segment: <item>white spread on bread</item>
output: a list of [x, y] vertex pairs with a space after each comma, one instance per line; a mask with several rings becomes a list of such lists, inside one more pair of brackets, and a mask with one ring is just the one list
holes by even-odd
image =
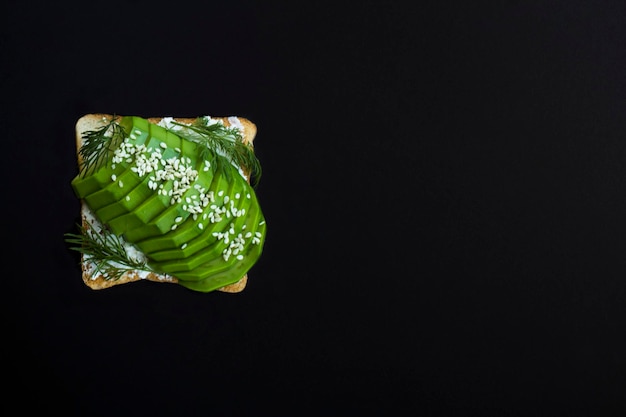
[[[87, 204], [82, 204], [81, 210], [83, 217], [90, 225], [94, 232], [100, 232], [104, 226], [102, 224], [97, 218]], [[142, 262], [146, 260], [145, 254], [133, 245], [123, 240], [123, 237], [119, 237], [129, 258]], [[158, 274], [148, 270], [135, 270], [136, 275], [142, 279], [146, 279], [150, 273], [151, 274], [160, 280], [171, 281], [173, 278], [165, 274]], [[89, 261], [89, 256], [85, 256], [86, 266], [90, 274], [92, 280], [97, 280], [99, 275], [94, 273], [97, 269], [94, 263]], [[125, 267], [122, 265], [116, 265], [122, 268]], [[115, 266], [115, 262], [110, 262]]]

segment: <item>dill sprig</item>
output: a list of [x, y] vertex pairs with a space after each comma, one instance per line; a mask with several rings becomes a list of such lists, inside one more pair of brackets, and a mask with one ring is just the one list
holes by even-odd
[[94, 171], [106, 164], [111, 160], [111, 155], [114, 151], [124, 139], [126, 134], [125, 129], [116, 122], [117, 117], [114, 115], [110, 121], [98, 129], [84, 132], [82, 136], [83, 143], [79, 151], [81, 159], [81, 164], [79, 174], [84, 177], [87, 173]]
[[70, 249], [80, 252], [90, 261], [94, 263], [96, 273], [101, 273], [106, 280], [118, 280], [125, 272], [133, 270], [141, 270], [148, 271], [150, 270], [145, 261], [135, 259], [129, 256], [120, 237], [112, 233], [104, 228], [100, 231], [95, 230], [91, 224], [87, 222], [88, 226], [84, 227], [78, 224], [81, 233], [66, 233], [64, 236], [67, 243], [74, 245]]
[[200, 151], [200, 157], [210, 162], [212, 169], [220, 168], [229, 179], [233, 164], [244, 169], [248, 174], [254, 187], [258, 185], [261, 175], [261, 165], [254, 152], [252, 145], [245, 143], [239, 130], [235, 127], [228, 127], [220, 123], [210, 123], [210, 117], [198, 117], [189, 125], [173, 121], [173, 125], [180, 127], [173, 132], [186, 139], [202, 145]]

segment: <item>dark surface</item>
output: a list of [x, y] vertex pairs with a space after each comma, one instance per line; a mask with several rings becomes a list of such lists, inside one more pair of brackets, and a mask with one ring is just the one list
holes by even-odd
[[[626, 415], [626, 25], [626, 6], [617, 2], [506, 2], [507, 6], [478, 7], [475, 2], [395, 4], [368, 2], [343, 9], [337, 3], [305, 5], [252, 2], [157, 6], [136, 0], [123, 6], [88, 2], [75, 6], [11, 1], [2, 5], [0, 37], [4, 151], [4, 200], [6, 235], [4, 262], [5, 382], [13, 388], [3, 406], [53, 410], [67, 416], [347, 415], [496, 416]], [[75, 174], [74, 124], [81, 115], [94, 112], [155, 116], [240, 115], [257, 123], [256, 150], [265, 170], [257, 191], [269, 227], [262, 259], [252, 268], [248, 287], [242, 294], [194, 293], [181, 287], [143, 282], [92, 292], [81, 281], [77, 255], [69, 251], [62, 238], [78, 221], [79, 206], [69, 184]]]

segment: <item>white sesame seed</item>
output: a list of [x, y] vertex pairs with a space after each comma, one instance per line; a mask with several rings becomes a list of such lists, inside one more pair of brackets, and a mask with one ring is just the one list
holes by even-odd
[[245, 238], [249, 238], [253, 235], [252, 234], [251, 232], [247, 232], [245, 235]]
[[248, 192], [246, 196], [249, 200], [251, 197], [251, 196]]
[[124, 185], [122, 181], [120, 180], [118, 183], [120, 188], [123, 188]]
[[131, 199], [129, 195], [126, 196], [126, 201], [130, 201], [130, 199]]
[[179, 216], [175, 218], [175, 222], [178, 223], [180, 223], [183, 219], [183, 217], [181, 216]]
[[203, 228], [203, 224], [202, 223], [198, 223], [198, 227], [201, 231]]
[[160, 142], [160, 147], [164, 149], [168, 148], [167, 147], [167, 144], [163, 142]]
[[264, 220], [260, 222], [259, 225], [261, 225], [265, 224], [265, 220]]
[[221, 189], [218, 193], [219, 198], [220, 197], [224, 195], [224, 191], [222, 190]]
[[238, 260], [242, 260], [244, 258], [243, 255], [239, 254], [241, 255], [237, 255], [236, 259]]
[[186, 248], [188, 244], [186, 243], [184, 243], [181, 247], [181, 249], [185, 249]]
[[115, 174], [113, 174], [111, 175], [111, 179], [114, 183], [115, 182], [117, 178]]
[[131, 132], [130, 137], [130, 138], [134, 140], [138, 138], [133, 134]]
[[177, 224], [174, 224], [171, 226], [171, 230], [175, 230], [177, 228]]
[[236, 193], [235, 196], [236, 199], [239, 199], [240, 197], [240, 193]]

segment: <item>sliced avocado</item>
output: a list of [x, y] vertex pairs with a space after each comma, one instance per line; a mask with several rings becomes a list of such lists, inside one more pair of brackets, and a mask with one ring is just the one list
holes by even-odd
[[77, 176], [71, 182], [72, 187], [77, 197], [82, 199], [87, 195], [91, 194], [99, 190], [103, 187], [113, 182], [112, 177], [119, 175], [125, 170], [125, 166], [121, 164], [117, 164], [113, 165], [108, 165], [99, 169], [91, 175], [85, 177]]
[[97, 210], [96, 215], [101, 221], [110, 225], [112, 230], [115, 234], [121, 235], [126, 228], [119, 223], [110, 224], [115, 220], [127, 214], [153, 194], [153, 191], [146, 187], [137, 186], [126, 195], [125, 197], [118, 200]]
[[[214, 202], [209, 205], [202, 214], [198, 215], [195, 220], [192, 215], [179, 224], [177, 228], [166, 233], [137, 243], [138, 247], [149, 256], [158, 251], [172, 250], [176, 251], [180, 249], [183, 244], [192, 242], [202, 236], [208, 236], [209, 240], [205, 245], [210, 244], [214, 238], [212, 238], [211, 233], [226, 228], [232, 220], [232, 216], [228, 217], [225, 213], [221, 214], [221, 220], [212, 223], [211, 217], [216, 210], [230, 205], [224, 202], [231, 199], [230, 195], [241, 193], [240, 188], [243, 184], [234, 182], [228, 183], [226, 178], [222, 173], [218, 173], [219, 181], [215, 182], [210, 186], [214, 196]], [[226, 191], [220, 197], [219, 192], [224, 190], [226, 187]]]
[[93, 210], [97, 210], [107, 205], [118, 201], [122, 199], [131, 191], [141, 183], [141, 179], [133, 172], [129, 169], [124, 170], [116, 179], [108, 185], [98, 191], [95, 192], [84, 197], [84, 199]]
[[[238, 238], [243, 238], [246, 242], [252, 238], [262, 218], [262, 214], [256, 204], [246, 208], [246, 214], [237, 218], [229, 219], [227, 226], [219, 231], [214, 231], [208, 230], [202, 235], [190, 242], [188, 246], [193, 246], [193, 251], [187, 255], [187, 248], [154, 253], [149, 255], [150, 263], [153, 267], [171, 274], [191, 271], [208, 262], [218, 259], [223, 259], [223, 253], [228, 247], [231, 242]], [[228, 240], [227, 242], [221, 234], [228, 234]], [[244, 238], [247, 233], [251, 234], [249, 238]], [[220, 235], [214, 237], [214, 233], [219, 233]], [[248, 200], [245, 196], [243, 200]], [[236, 252], [233, 257], [237, 255]]]
[[190, 212], [186, 210], [187, 199], [191, 200], [196, 199], [200, 193], [196, 186], [202, 187], [208, 193], [213, 182], [221, 180], [217, 176], [213, 176], [211, 172], [202, 170], [202, 166], [198, 166], [199, 175], [193, 185], [185, 192], [180, 203], [170, 204], [171, 197], [167, 196], [167, 207], [154, 215], [146, 215], [146, 211], [141, 206], [129, 214], [129, 217], [135, 217], [138, 221], [133, 221], [137, 226], [126, 231], [125, 236], [128, 240], [134, 242], [140, 246], [140, 242], [155, 236], [160, 237], [172, 232], [172, 228], [178, 227], [189, 218], [193, 217]]
[[[173, 263], [179, 262], [182, 270], [189, 270], [204, 262], [199, 258], [210, 259], [220, 253], [227, 245], [223, 240], [218, 238], [218, 233], [223, 234], [228, 232], [232, 225], [234, 230], [240, 230], [245, 223], [247, 217], [243, 215], [239, 217], [222, 219], [220, 229], [210, 228], [218, 223], [205, 227], [203, 233], [185, 243], [179, 247], [171, 249], [162, 249], [157, 252], [150, 253], [149, 257], [156, 265], [164, 262]], [[238, 210], [244, 209], [249, 212], [249, 207], [239, 206]], [[213, 255], [211, 253], [216, 250]]]
[[131, 133], [142, 134], [138, 132], [133, 132], [136, 130], [143, 132], [149, 132], [151, 123], [146, 119], [140, 117], [134, 116], [126, 116], [121, 119], [119, 123], [125, 130], [127, 135], [130, 135]]
[[143, 219], [137, 214], [139, 213], [144, 216], [152, 215], [161, 211], [163, 206], [168, 205], [169, 197], [159, 194], [154, 194], [156, 192], [143, 184], [137, 187], [123, 199], [118, 202], [111, 204], [112, 207], [106, 206], [111, 210], [115, 210], [120, 214], [106, 221], [112, 229], [118, 235], [126, 234], [128, 230], [131, 230], [144, 224]]
[[[179, 279], [178, 283], [183, 286], [189, 289], [202, 292], [209, 292], [238, 281], [247, 273], [256, 262], [262, 253], [264, 241], [265, 229], [262, 233], [263, 237], [259, 244], [253, 244], [250, 249], [241, 261], [237, 261], [228, 267], [217, 272], [209, 271], [209, 274], [203, 274], [204, 278], [199, 280], [188, 280], [184, 279], [185, 274], [177, 277]], [[189, 278], [195, 278], [194, 275]]]
[[[134, 160], [125, 160], [117, 163], [104, 166], [99, 169], [91, 175], [84, 178], [76, 177], [73, 183], [75, 189], [91, 208], [95, 210], [118, 200], [139, 184], [140, 178], [130, 169], [134, 164]], [[132, 143], [136, 145], [144, 144], [148, 138], [148, 134], [147, 129], [131, 128], [129, 133], [128, 123], [124, 128], [127, 134], [124, 143]]]
[[[101, 167], [93, 173], [84, 177], [80, 176], [75, 177], [71, 183], [77, 196], [83, 198], [99, 190], [105, 186], [113, 182], [112, 177], [120, 176], [131, 163], [125, 161], [116, 164], [110, 163]], [[129, 141], [136, 144], [144, 144], [148, 136], [149, 127], [146, 125], [147, 121], [144, 123], [140, 121], [135, 125], [130, 124], [128, 118], [124, 118], [120, 123], [126, 133], [125, 141]]]
[[[237, 254], [232, 254], [226, 259], [223, 252], [228, 247], [222, 241], [211, 250], [213, 256], [208, 258], [198, 257], [198, 260], [205, 260], [190, 270], [186, 264], [176, 261], [157, 264], [149, 263], [156, 270], [165, 272], [180, 279], [195, 281], [203, 279], [216, 272], [222, 271], [224, 268], [228, 268], [241, 260], [237, 259], [237, 255], [242, 255], [245, 260], [249, 251], [251, 251], [255, 245], [253, 239], [258, 231], [261, 235], [259, 238], [262, 243], [264, 236], [262, 232], [265, 226], [263, 221], [258, 221], [264, 225], [257, 224], [256, 227], [251, 226], [249, 232], [247, 228], [245, 233], [250, 232], [251, 236], [245, 239], [244, 248]], [[262, 214], [258, 218], [264, 219]]]
[[[152, 171], [143, 176], [141, 192], [136, 192], [131, 198], [143, 198], [143, 201], [134, 201], [130, 206], [123, 200], [118, 202], [119, 207], [113, 206], [108, 208], [110, 213], [118, 215], [107, 219], [114, 231], [119, 234], [126, 234], [127, 239], [132, 241], [133, 237], [130, 231], [145, 224], [162, 213], [171, 206], [171, 198], [167, 194], [173, 187], [173, 182], [181, 180], [177, 178], [163, 182], [158, 186], [164, 193], [159, 193], [151, 189], [150, 184], [156, 177], [156, 172]], [[158, 148], [161, 153], [161, 157], [165, 160], [173, 158], [186, 158], [185, 165], [191, 164], [195, 170], [199, 168], [194, 154], [192, 158], [181, 154], [181, 142], [180, 138], [162, 129], [154, 129], [158, 136], [149, 138], [146, 157]], [[195, 143], [186, 146], [189, 152], [195, 151]]]

